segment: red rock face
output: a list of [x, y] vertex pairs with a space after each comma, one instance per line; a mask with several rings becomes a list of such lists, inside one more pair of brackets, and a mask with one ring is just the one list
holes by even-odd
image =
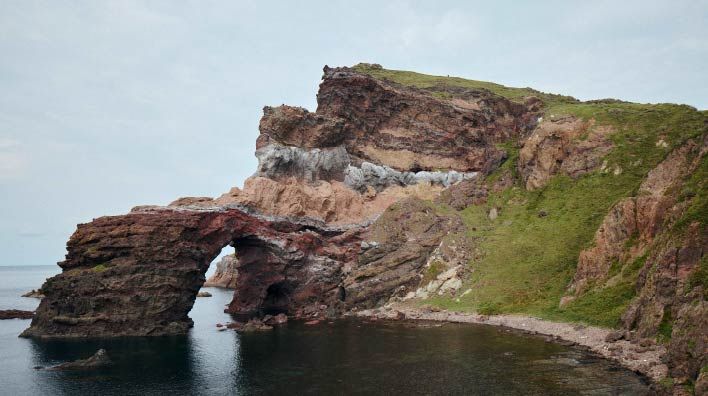
[[268, 307], [270, 287], [285, 282], [286, 287], [276, 290], [285, 310], [295, 315], [309, 306], [333, 305], [338, 295], [338, 272], [343, 262], [354, 260], [358, 249], [357, 240], [358, 230], [345, 231], [311, 224], [250, 215], [239, 209], [179, 210], [159, 208], [143, 208], [125, 215], [99, 218], [88, 224], [81, 224], [68, 243], [68, 253], [65, 261], [60, 264], [64, 272], [48, 280], [43, 288], [45, 295], [30, 328], [22, 335], [40, 337], [65, 337], [184, 334], [191, 326], [193, 321], [187, 315], [204, 280], [204, 275], [210, 263], [227, 244], [234, 244], [243, 255], [239, 264], [243, 274], [228, 312], [250, 314]]
[[689, 277], [697, 273], [703, 259], [708, 252], [708, 230], [698, 222], [688, 225], [687, 229], [679, 233], [673, 229], [686, 208], [685, 202], [678, 199], [687, 176], [694, 172], [708, 152], [708, 137], [703, 140], [691, 140], [668, 155], [666, 159], [650, 172], [640, 187], [636, 196], [623, 199], [612, 208], [595, 235], [594, 246], [581, 252], [575, 276], [569, 290], [576, 295], [582, 293], [590, 283], [601, 283], [608, 280], [610, 266], [614, 262], [624, 265], [646, 256], [636, 284], [637, 297], [622, 316], [624, 327], [639, 337], [656, 337], [664, 326], [662, 337], [669, 337], [667, 361], [671, 376], [679, 383], [687, 383], [698, 378], [700, 370], [708, 364], [708, 306], [702, 286], [691, 283]]
[[[677, 202], [677, 195], [685, 177], [695, 170], [708, 146], [705, 142], [690, 141], [670, 154], [667, 158], [651, 171], [641, 185], [636, 196], [623, 199], [612, 208], [595, 234], [594, 246], [581, 252], [578, 261], [578, 265], [571, 289], [576, 293], [582, 292], [588, 283], [602, 280], [607, 276], [611, 263], [617, 261], [624, 262], [629, 261], [649, 251], [658, 236], [662, 236], [662, 232], [670, 230], [672, 224], [685, 207]], [[636, 240], [634, 251], [628, 251], [628, 243], [632, 239]]]
[[273, 143], [277, 143], [307, 148], [322, 148], [343, 145], [350, 154], [359, 159], [405, 171], [445, 168], [460, 171], [492, 171], [506, 157], [506, 153], [494, 145], [526, 133], [534, 127], [537, 117], [536, 106], [518, 104], [485, 91], [457, 89], [454, 100], [442, 99], [438, 91], [417, 89], [377, 79], [345, 67], [333, 68], [325, 67], [323, 79], [318, 95], [318, 108], [315, 114], [302, 109], [285, 106], [274, 108], [266, 107], [260, 126], [261, 134], [256, 145], [259, 149]]
[[[555, 174], [563, 174], [576, 178], [600, 167], [603, 156], [609, 152], [612, 146], [608, 136], [612, 131], [606, 127], [591, 128], [594, 122], [587, 122], [571, 116], [567, 116], [562, 118], [541, 122], [525, 141], [519, 153], [517, 168], [524, 182], [527, 189], [531, 190], [543, 187]], [[579, 139], [584, 133], [588, 135], [586, 139]]]

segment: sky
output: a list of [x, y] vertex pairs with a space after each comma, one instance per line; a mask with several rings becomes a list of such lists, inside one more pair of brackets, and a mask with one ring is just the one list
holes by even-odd
[[51, 265], [64, 258], [66, 241], [77, 225], [100, 216], [121, 214], [140, 204], [166, 204], [180, 196], [217, 196], [242, 183], [257, 168], [253, 152], [263, 105], [292, 104], [314, 110], [323, 66], [347, 66], [362, 62], [378, 63], [388, 68], [471, 78], [571, 95], [583, 100], [612, 97], [639, 102], [677, 102], [708, 110], [708, 1], [363, 1], [120, 1], [0, 0], [0, 265]]

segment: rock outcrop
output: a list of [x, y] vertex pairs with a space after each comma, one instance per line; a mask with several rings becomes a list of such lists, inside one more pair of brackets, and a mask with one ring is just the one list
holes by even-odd
[[339, 278], [335, 277], [344, 261], [352, 261], [356, 255], [359, 230], [331, 228], [311, 222], [295, 222], [277, 218], [268, 218], [249, 214], [239, 209], [220, 208], [192, 210], [191, 209], [138, 208], [126, 215], [99, 218], [88, 224], [81, 224], [68, 243], [67, 259], [61, 263], [62, 273], [47, 280], [43, 288], [46, 296], [41, 302], [31, 326], [23, 335], [41, 337], [68, 337], [184, 334], [193, 324], [187, 315], [204, 280], [204, 275], [210, 263], [227, 243], [236, 246], [240, 254], [238, 285], [229, 312], [250, 315], [261, 309], [266, 311], [286, 300], [289, 312], [295, 314], [309, 305], [318, 306], [337, 299]]
[[0, 310], [0, 320], [15, 319], [30, 319], [34, 317], [34, 312], [30, 311], [19, 310], [13, 309], [8, 310]]
[[48, 370], [61, 371], [86, 370], [91, 370], [104, 368], [112, 365], [113, 363], [105, 349], [99, 349], [95, 354], [88, 358], [64, 363], [48, 368]]
[[44, 296], [41, 290], [34, 290], [34, 289], [22, 295], [22, 297], [33, 298], [43, 298]]
[[417, 287], [421, 280], [421, 272], [434, 250], [440, 245], [444, 238], [462, 231], [462, 225], [458, 218], [441, 216], [428, 205], [420, 200], [408, 199], [389, 207], [382, 215], [363, 235], [362, 251], [355, 265], [347, 271], [343, 283], [347, 304], [368, 308], [397, 296], [401, 297]]
[[[387, 166], [400, 171], [434, 170], [439, 168], [465, 172], [476, 171], [486, 173], [496, 168], [507, 155], [495, 145], [529, 132], [535, 125], [537, 117], [536, 109], [509, 100], [486, 91], [472, 90], [457, 93], [454, 100], [442, 100], [428, 91], [408, 87], [360, 73], [348, 68], [325, 68], [324, 79], [317, 96], [318, 104], [317, 113], [344, 121], [342, 142], [350, 154], [364, 161]], [[258, 141], [262, 144], [270, 140], [265, 138]]]
[[238, 261], [235, 254], [231, 254], [223, 257], [216, 265], [215, 273], [205, 281], [204, 286], [211, 287], [219, 287], [231, 289], [235, 289], [238, 276], [238, 272], [236, 268]]
[[527, 189], [531, 190], [540, 188], [546, 184], [554, 174], [563, 174], [576, 178], [601, 166], [602, 158], [613, 148], [608, 136], [612, 130], [606, 127], [593, 127], [594, 121], [584, 121], [575, 117], [567, 116], [561, 118], [542, 121], [526, 140], [519, 153], [518, 169]]
[[[493, 170], [507, 155], [496, 143], [528, 133], [535, 125], [538, 106], [526, 106], [482, 90], [457, 91], [455, 100], [443, 99], [434, 92], [407, 87], [346, 68], [326, 68], [315, 114], [294, 106], [265, 107], [257, 144], [258, 170], [243, 186], [215, 199], [207, 197], [182, 198], [165, 207], [139, 207], [124, 216], [103, 217], [79, 226], [69, 242], [66, 260], [60, 263], [63, 273], [48, 280], [43, 289], [45, 296], [25, 336], [64, 337], [183, 334], [192, 324], [188, 315], [210, 262], [227, 243], [236, 247], [238, 253], [221, 264], [214, 284], [236, 288], [228, 312], [247, 315], [286, 312], [291, 315], [332, 315], [355, 306], [371, 306], [418, 284], [419, 273], [443, 237], [460, 225], [435, 214], [417, 198], [433, 199], [442, 189]], [[376, 221], [376, 217], [393, 203], [409, 199]], [[372, 243], [359, 243], [363, 237]]]
[[706, 292], [700, 282], [692, 282], [705, 265], [708, 248], [708, 231], [705, 224], [691, 222], [682, 230], [677, 229], [677, 222], [682, 221], [688, 203], [679, 197], [689, 176], [705, 161], [708, 150], [708, 136], [701, 140], [692, 140], [670, 153], [667, 158], [649, 173], [637, 192], [636, 196], [623, 199], [612, 208], [595, 235], [594, 246], [581, 252], [573, 281], [569, 288], [571, 295], [580, 295], [592, 284], [612, 282], [611, 266], [626, 268], [633, 265], [641, 265], [636, 288], [638, 295], [623, 315], [623, 324], [637, 339], [660, 336], [668, 338], [668, 361], [671, 377], [683, 384], [692, 382], [708, 362], [708, 305], [705, 300]]
[[[574, 280], [571, 289], [581, 292], [587, 283], [605, 279], [613, 262], [626, 262], [645, 254], [658, 234], [670, 227], [671, 223], [676, 221], [684, 207], [677, 199], [676, 194], [687, 175], [691, 174], [699, 165], [706, 148], [700, 143], [691, 141], [670, 154], [664, 161], [651, 171], [640, 187], [636, 196], [623, 199], [612, 208], [595, 235], [594, 246], [581, 252]], [[628, 250], [628, 244], [633, 246]]]

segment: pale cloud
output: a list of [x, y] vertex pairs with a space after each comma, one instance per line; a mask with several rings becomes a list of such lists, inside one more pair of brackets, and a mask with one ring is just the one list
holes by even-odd
[[0, 150], [7, 150], [18, 147], [21, 143], [17, 140], [12, 138], [0, 136]]
[[[308, 2], [120, 0], [59, 2], [51, 0], [0, 1], [0, 220], [0, 263], [52, 263], [63, 256], [65, 243], [77, 224], [105, 214], [120, 214], [139, 204], [165, 204], [182, 195], [217, 195], [242, 182], [257, 166], [253, 155], [262, 106], [286, 103], [315, 109], [315, 96], [323, 65], [340, 66], [368, 60], [387, 67], [486, 80], [573, 95], [580, 98], [614, 97], [644, 102], [681, 102], [708, 109], [706, 65], [708, 61], [708, 5], [705, 1], [551, 2], [481, 1], [356, 1], [333, 0]], [[36, 243], [37, 231], [46, 232], [31, 261], [27, 257], [28, 244]]]
[[475, 16], [457, 9], [448, 10], [441, 13], [430, 13], [410, 8], [403, 2], [395, 2], [388, 6], [388, 10], [395, 10], [397, 17], [391, 20], [390, 24], [386, 26], [385, 35], [396, 44], [408, 49], [415, 48], [420, 49], [432, 46], [452, 48], [468, 45], [479, 37], [478, 22]]
[[25, 173], [28, 161], [22, 150], [21, 144], [19, 140], [13, 138], [0, 136], [0, 182], [21, 178]]

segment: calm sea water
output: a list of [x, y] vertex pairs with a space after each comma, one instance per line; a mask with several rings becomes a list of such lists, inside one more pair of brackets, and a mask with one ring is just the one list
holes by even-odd
[[[18, 334], [29, 325], [29, 320], [0, 320], [0, 395], [117, 395], [216, 394], [271, 394], [288, 395], [311, 394], [351, 394], [530, 395], [615, 394], [638, 395], [646, 393], [647, 387], [639, 377], [606, 361], [575, 349], [548, 343], [537, 337], [515, 334], [495, 327], [451, 324], [427, 327], [412, 326], [399, 323], [364, 323], [350, 319], [314, 326], [292, 322], [271, 332], [248, 334], [217, 331], [214, 324], [231, 320], [222, 310], [232, 297], [229, 291], [209, 288], [214, 298], [198, 298], [190, 315], [196, 323], [189, 336], [142, 339], [43, 342], [17, 338]], [[0, 267], [0, 308], [34, 309], [38, 300], [18, 297], [24, 292], [39, 287], [45, 278], [58, 272], [58, 267]], [[92, 355], [99, 348], [106, 348], [116, 365], [108, 369], [88, 372], [59, 372], [35, 370], [35, 366], [48, 366]]]

